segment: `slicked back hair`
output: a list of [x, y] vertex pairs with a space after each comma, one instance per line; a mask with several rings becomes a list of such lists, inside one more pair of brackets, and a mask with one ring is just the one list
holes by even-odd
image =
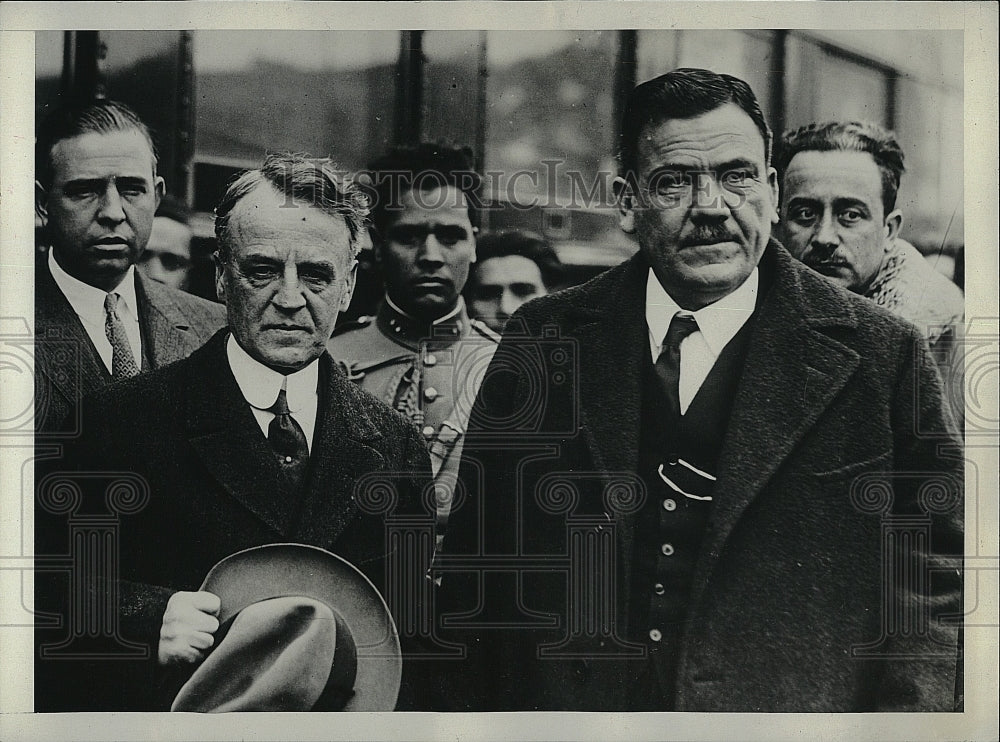
[[776, 167], [782, 180], [793, 157], [802, 151], [852, 151], [868, 153], [872, 156], [881, 174], [883, 213], [888, 214], [894, 210], [898, 191], [904, 169], [904, 154], [893, 132], [869, 122], [844, 122], [834, 121], [810, 124], [784, 133], [779, 141], [776, 152]]
[[739, 78], [696, 68], [679, 68], [639, 85], [631, 91], [627, 99], [622, 121], [618, 155], [621, 176], [631, 183], [636, 183], [638, 164], [638, 141], [644, 129], [672, 119], [689, 119], [708, 113], [728, 104], [735, 104], [751, 118], [763, 140], [765, 165], [770, 165], [772, 136], [756, 97], [748, 84]]
[[356, 257], [362, 246], [362, 235], [367, 226], [368, 198], [357, 184], [341, 175], [332, 161], [325, 158], [311, 158], [297, 154], [269, 154], [261, 167], [244, 172], [231, 182], [215, 211], [215, 229], [218, 259], [224, 263], [231, 254], [233, 236], [230, 223], [231, 214], [239, 201], [261, 186], [267, 186], [288, 197], [289, 207], [313, 207], [329, 215], [342, 218], [349, 229], [351, 256]]
[[36, 179], [46, 188], [51, 187], [53, 175], [51, 155], [54, 147], [60, 141], [91, 133], [107, 134], [111, 133], [135, 131], [141, 134], [148, 144], [151, 152], [153, 174], [155, 177], [158, 160], [158, 154], [149, 128], [132, 109], [123, 103], [107, 99], [81, 103], [75, 103], [58, 106], [43, 119], [36, 133]]
[[426, 142], [413, 146], [398, 146], [369, 164], [367, 173], [372, 191], [372, 221], [377, 233], [382, 234], [398, 217], [402, 210], [401, 199], [408, 192], [414, 190], [425, 192], [448, 186], [454, 187], [464, 194], [468, 207], [469, 220], [474, 227], [479, 227], [479, 193], [481, 178], [475, 168], [475, 159], [470, 147], [443, 142]]

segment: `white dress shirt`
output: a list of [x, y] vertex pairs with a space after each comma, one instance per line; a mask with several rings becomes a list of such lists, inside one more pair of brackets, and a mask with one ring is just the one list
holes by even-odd
[[137, 366], [141, 368], [142, 351], [137, 299], [135, 287], [135, 268], [131, 265], [121, 282], [110, 292], [106, 292], [76, 279], [65, 271], [54, 258], [51, 248], [48, 253], [48, 267], [55, 282], [77, 315], [106, 368], [112, 373], [112, 347], [105, 330], [106, 323], [105, 300], [108, 293], [119, 294], [116, 311], [123, 324]]
[[302, 369], [286, 376], [256, 361], [241, 347], [231, 334], [226, 345], [228, 362], [243, 396], [250, 405], [255, 418], [266, 438], [269, 426], [275, 415], [267, 409], [273, 406], [283, 385], [286, 390], [286, 399], [291, 415], [302, 429], [308, 446], [311, 452], [318, 406], [318, 390], [319, 366], [318, 358]]
[[650, 351], [655, 364], [672, 318], [678, 312], [695, 317], [699, 330], [684, 338], [680, 347], [680, 367], [679, 392], [680, 412], [684, 414], [724, 348], [743, 326], [753, 313], [756, 303], [759, 285], [758, 271], [756, 267], [740, 287], [716, 302], [693, 312], [681, 308], [665, 291], [651, 268], [648, 273], [646, 293], [646, 319], [649, 332]]

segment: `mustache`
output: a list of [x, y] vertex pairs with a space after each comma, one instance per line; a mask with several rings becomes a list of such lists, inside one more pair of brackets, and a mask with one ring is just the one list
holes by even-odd
[[681, 246], [688, 247], [730, 241], [739, 242], [739, 238], [731, 233], [731, 231], [720, 225], [700, 225], [681, 239]]

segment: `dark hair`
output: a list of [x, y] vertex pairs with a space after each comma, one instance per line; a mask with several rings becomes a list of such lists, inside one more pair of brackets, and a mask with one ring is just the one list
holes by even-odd
[[886, 214], [894, 210], [896, 198], [904, 168], [904, 154], [893, 133], [871, 122], [845, 122], [814, 123], [783, 134], [778, 144], [776, 152], [776, 167], [782, 180], [793, 157], [801, 151], [852, 151], [868, 153], [872, 156], [881, 174], [883, 208]]
[[622, 121], [618, 157], [622, 177], [634, 184], [638, 163], [638, 140], [644, 128], [672, 119], [688, 119], [710, 112], [730, 103], [737, 105], [751, 118], [759, 131], [764, 142], [765, 164], [770, 165], [772, 136], [755, 95], [747, 83], [735, 77], [695, 68], [679, 68], [643, 83], [632, 90], [627, 99]]
[[47, 115], [38, 127], [36, 134], [36, 178], [46, 188], [51, 187], [53, 175], [51, 157], [52, 150], [58, 142], [89, 133], [106, 133], [138, 131], [150, 146], [154, 176], [158, 160], [158, 154], [149, 128], [129, 106], [119, 102], [105, 99], [81, 103], [59, 105]]
[[527, 258], [537, 265], [546, 288], [551, 290], [559, 286], [562, 279], [563, 265], [549, 242], [536, 233], [524, 230], [510, 230], [489, 233], [481, 237], [477, 242], [477, 263], [472, 266], [472, 279], [469, 283], [474, 283], [477, 266], [490, 259], [514, 255]]
[[479, 208], [478, 193], [482, 180], [476, 171], [474, 157], [471, 148], [440, 141], [435, 143], [424, 142], [414, 146], [398, 146], [369, 164], [365, 178], [372, 191], [372, 221], [376, 230], [382, 233], [397, 217], [401, 210], [401, 197], [411, 190], [428, 191], [452, 185], [465, 195], [470, 222], [478, 228], [479, 222]]
[[341, 174], [331, 160], [324, 158], [311, 158], [298, 154], [269, 154], [260, 168], [244, 172], [231, 182], [215, 211], [215, 229], [218, 245], [218, 258], [224, 262], [229, 257], [232, 238], [230, 227], [231, 213], [238, 202], [262, 184], [268, 184], [289, 199], [320, 210], [329, 215], [343, 218], [349, 231], [352, 256], [356, 256], [361, 246], [361, 237], [367, 223], [368, 199], [358, 185]]
[[191, 210], [179, 199], [167, 193], [161, 200], [160, 204], [154, 215], [160, 217], [165, 217], [185, 225], [190, 226], [191, 216]]

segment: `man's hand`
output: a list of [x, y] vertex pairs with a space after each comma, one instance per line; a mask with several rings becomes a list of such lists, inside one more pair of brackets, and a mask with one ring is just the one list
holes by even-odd
[[214, 643], [214, 634], [219, 626], [218, 615], [220, 608], [220, 598], [211, 592], [181, 592], [173, 593], [169, 600], [163, 618], [158, 649], [158, 657], [160, 665], [200, 662]]

